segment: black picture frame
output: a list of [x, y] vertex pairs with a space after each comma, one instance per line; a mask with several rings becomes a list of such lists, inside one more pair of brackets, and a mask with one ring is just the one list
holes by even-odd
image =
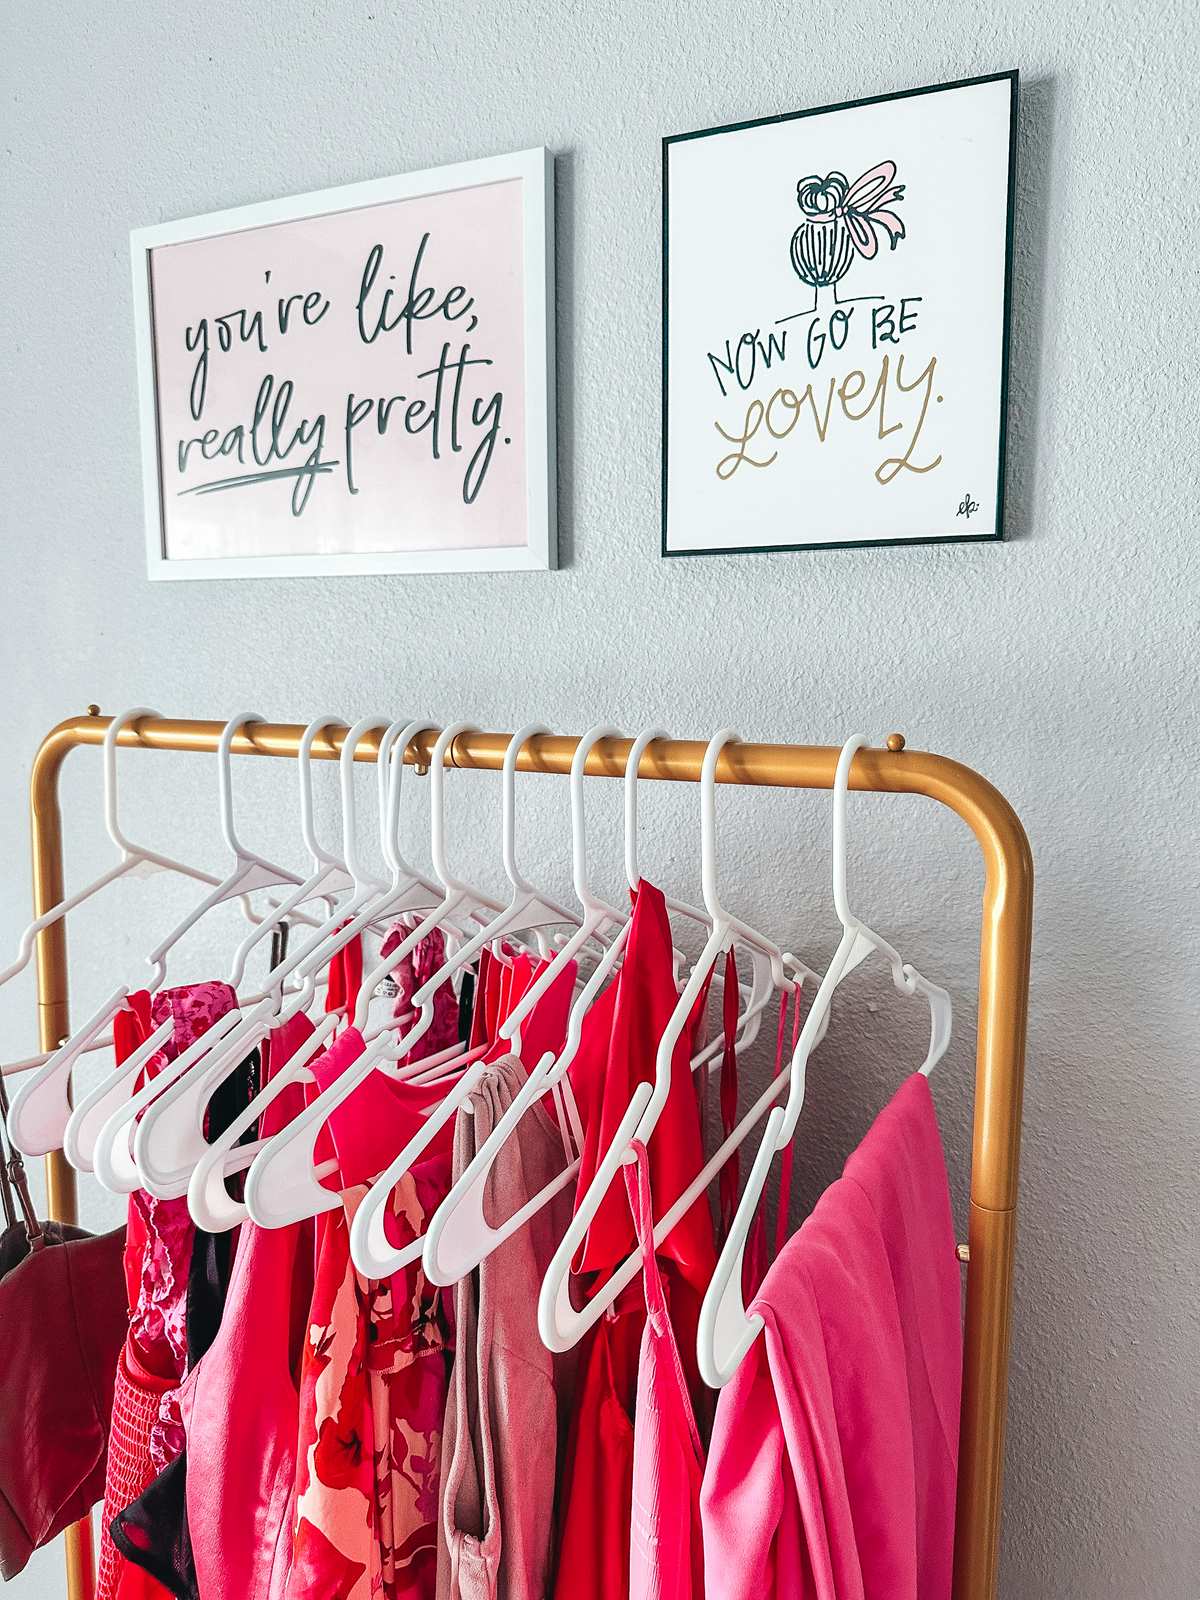
[[[780, 554], [804, 551], [1001, 542], [1005, 539], [1007, 433], [1012, 317], [1014, 218], [1017, 166], [1017, 128], [1019, 93], [1019, 69], [1008, 70], [709, 127], [663, 137], [661, 143], [662, 176], [661, 377], [661, 554], [663, 558], [690, 558], [723, 555]], [[680, 143], [884, 103], [1004, 81], [1010, 84], [1000, 392], [996, 529], [989, 533], [931, 535], [880, 540], [860, 539], [788, 544], [718, 546], [684, 550], [667, 548], [668, 509], [669, 329], [669, 160], [671, 147]]]

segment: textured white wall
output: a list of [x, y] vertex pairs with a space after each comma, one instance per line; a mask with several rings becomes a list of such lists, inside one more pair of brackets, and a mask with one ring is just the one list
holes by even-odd
[[[1197, 1333], [1196, 772], [1195, 254], [1200, 244], [1192, 179], [1198, 32], [1188, 1], [984, 0], [783, 4], [742, 0], [477, 5], [460, 0], [84, 5], [8, 7], [4, 27], [4, 393], [0, 844], [9, 873], [0, 918], [0, 950], [10, 949], [27, 914], [23, 785], [38, 738], [64, 713], [147, 701], [177, 715], [429, 712], [505, 729], [536, 716], [568, 731], [602, 719], [698, 735], [731, 721], [748, 737], [826, 741], [893, 728], [981, 768], [1013, 798], [1029, 827], [1039, 873], [1002, 1592], [1011, 1600], [1180, 1600], [1196, 1591]], [[148, 586], [143, 563], [127, 239], [129, 226], [538, 143], [557, 151], [561, 573], [517, 577]], [[1014, 66], [1024, 72], [1010, 443], [1011, 542], [999, 547], [883, 549], [663, 563], [658, 556], [659, 144], [663, 133]], [[853, 808], [856, 899], [914, 960], [960, 995], [958, 1040], [937, 1084], [956, 1190], [964, 1188], [979, 865], [966, 830], [925, 803], [861, 799]], [[813, 961], [831, 953], [826, 801], [814, 796], [722, 794], [723, 878], [730, 900]], [[801, 1133], [808, 1200], [920, 1048], [921, 1018], [867, 977], [841, 1006]], [[212, 862], [218, 854], [210, 771], [185, 758], [129, 757], [132, 832]], [[136, 884], [72, 933], [76, 1008], [105, 993], [149, 943], [143, 911], [180, 890]], [[698, 893], [693, 794], [655, 792], [645, 803], [645, 867], [679, 893]], [[528, 869], [567, 890], [565, 787], [530, 778], [520, 821]], [[297, 857], [290, 768], [244, 763], [245, 830], [255, 843]], [[494, 882], [499, 872], [493, 778], [455, 777], [456, 854]], [[98, 760], [90, 752], [69, 763], [70, 872], [80, 876], [106, 861], [97, 831]], [[619, 794], [596, 786], [596, 873], [617, 892]], [[31, 984], [0, 995], [5, 1054], [33, 1048]], [[20, 1598], [61, 1593], [54, 1554], [9, 1591]], [[184, 978], [213, 970], [222, 937], [214, 930], [175, 969]]]

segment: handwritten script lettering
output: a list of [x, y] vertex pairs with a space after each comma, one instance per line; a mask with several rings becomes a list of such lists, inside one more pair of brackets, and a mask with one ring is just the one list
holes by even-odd
[[[263, 271], [263, 304], [208, 310], [184, 323], [181, 341], [191, 361], [187, 405], [197, 431], [175, 441], [175, 466], [181, 479], [201, 463], [225, 463], [225, 472], [175, 489], [179, 496], [211, 495], [291, 480], [290, 509], [294, 518], [304, 515], [319, 480], [337, 477], [350, 496], [362, 490], [355, 464], [356, 431], [365, 429], [402, 447], [417, 444], [435, 461], [456, 464], [463, 504], [474, 505], [484, 489], [497, 444], [512, 445], [504, 429], [504, 392], [486, 381], [491, 366], [474, 294], [462, 283], [437, 284], [429, 267], [437, 242], [426, 230], [408, 261], [395, 264], [382, 242], [371, 245], [363, 262], [347, 334], [362, 349], [378, 345], [394, 358], [396, 389], [386, 393], [348, 391], [336, 418], [304, 408], [305, 335], [340, 309], [319, 286], [311, 284], [280, 295], [271, 284], [273, 269]], [[212, 394], [222, 357], [245, 352], [270, 359], [246, 416], [213, 416]], [[417, 367], [416, 328], [424, 323], [446, 328], [437, 357]]]

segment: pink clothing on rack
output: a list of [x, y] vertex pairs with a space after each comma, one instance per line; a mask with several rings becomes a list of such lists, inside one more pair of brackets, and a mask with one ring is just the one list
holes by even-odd
[[[221, 1322], [214, 1341], [184, 1381], [178, 1395], [187, 1448], [186, 1510], [197, 1590], [204, 1600], [284, 1600], [291, 1557], [291, 1513], [299, 1419], [298, 1354], [313, 1286], [314, 1229], [311, 1221], [268, 1230], [247, 1221], [240, 1227], [235, 1262]], [[301, 1013], [270, 1033], [262, 1051], [262, 1079], [267, 1083], [314, 1032], [310, 1019]], [[274, 1100], [259, 1122], [259, 1136], [267, 1137], [286, 1124], [300, 1108], [293, 1085]]]
[[242, 1226], [228, 1298], [216, 1340], [184, 1382], [179, 1394], [188, 1452], [186, 1499], [188, 1524], [199, 1594], [206, 1600], [284, 1600], [291, 1554], [290, 1504], [294, 1485], [300, 1397], [290, 1356], [297, 1298], [311, 1281], [313, 1227], [307, 1222], [272, 1231], [247, 1222]]
[[702, 1600], [704, 1592], [703, 1547], [700, 1520], [700, 1499], [704, 1454], [669, 1314], [666, 1295], [653, 1244], [654, 1217], [646, 1145], [635, 1140], [636, 1168], [624, 1167], [628, 1197], [642, 1254], [646, 1317], [640, 1353], [634, 1418], [629, 1570], [629, 1600]]
[[[99, 1536], [96, 1589], [97, 1600], [165, 1600], [168, 1590], [118, 1551], [109, 1533], [110, 1522], [143, 1492], [182, 1448], [183, 1432], [173, 1400], [186, 1366], [186, 1315], [189, 1272], [196, 1231], [184, 1199], [162, 1200], [138, 1188], [129, 1197], [124, 1265], [131, 1326], [118, 1367], [103, 1509]], [[147, 1061], [137, 1085], [156, 1075], [236, 1004], [236, 994], [227, 984], [215, 981], [162, 990], [152, 998], [143, 990], [130, 995], [127, 1008], [114, 1019], [114, 1055], [118, 1066], [164, 1021], [174, 1020], [174, 1032], [167, 1044]]]
[[[339, 1163], [340, 1206], [319, 1218], [315, 1281], [301, 1366], [291, 1570], [285, 1594], [293, 1600], [432, 1600], [435, 1587], [439, 1466], [452, 1343], [444, 1295], [426, 1279], [418, 1261], [382, 1280], [366, 1279], [355, 1268], [349, 1252], [349, 1228], [371, 1180], [408, 1141], [445, 1088], [402, 1083], [375, 1071], [330, 1115], [317, 1148], [318, 1160], [333, 1154]], [[417, 1237], [449, 1187], [452, 1127], [439, 1131], [421, 1163], [395, 1185], [389, 1203], [386, 1227], [389, 1240], [399, 1246]], [[361, 1032], [351, 1026], [312, 1064], [317, 1091], [332, 1082], [360, 1056], [365, 1046]]]
[[[408, 1031], [417, 1020], [419, 1013], [412, 1008], [412, 996], [444, 966], [446, 959], [445, 939], [440, 929], [433, 928], [391, 973], [391, 980], [396, 990], [393, 1016], [402, 1031]], [[413, 1064], [443, 1051], [456, 1042], [458, 1034], [458, 1001], [452, 982], [446, 981], [439, 986], [432, 998], [433, 1014], [430, 1026], [407, 1055], [406, 1063]], [[401, 923], [390, 930], [381, 947], [380, 956], [385, 959], [400, 945], [409, 930]]]
[[951, 1589], [962, 1347], [959, 1273], [944, 1159], [928, 1082], [915, 1074], [905, 1081], [769, 1272], [750, 1310], [764, 1318], [765, 1329], [720, 1397], [702, 1495], [705, 1567], [709, 1600], [949, 1600]]
[[[537, 1335], [537, 1301], [541, 1280], [570, 1216], [572, 1198], [566, 1186], [456, 1284], [454, 1373], [443, 1427], [437, 1600], [545, 1600], [552, 1570], [555, 1496], [560, 1441], [572, 1399], [573, 1353], [553, 1356]], [[540, 1104], [534, 1104], [499, 1149], [486, 1186], [487, 1211], [494, 1226], [511, 1217], [562, 1173], [566, 1160], [561, 1133]], [[528, 1075], [515, 1058], [495, 1061], [455, 1120], [453, 1177], [459, 1178], [519, 1093]]]

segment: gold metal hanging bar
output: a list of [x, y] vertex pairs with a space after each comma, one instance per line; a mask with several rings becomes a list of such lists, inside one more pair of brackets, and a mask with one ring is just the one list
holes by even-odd
[[[946, 757], [907, 749], [902, 735], [894, 734], [883, 749], [857, 752], [848, 782], [854, 790], [923, 795], [951, 809], [968, 824], [982, 849], [985, 871], [981, 932], [978, 1024], [955, 1559], [954, 1600], [996, 1600], [1024, 1061], [1032, 928], [1033, 866], [1027, 838], [1012, 805], [980, 774]], [[35, 915], [39, 916], [62, 899], [62, 833], [57, 791], [60, 766], [71, 748], [101, 744], [110, 719], [90, 713], [62, 722], [45, 737], [34, 762], [30, 786]], [[830, 790], [840, 751], [833, 747], [762, 744], [726, 745], [717, 766], [716, 781], [741, 785]], [[41, 1047], [52, 1049], [68, 1031], [65, 929], [62, 920], [41, 931], [36, 942]], [[215, 753], [223, 722], [148, 718], [120, 730], [121, 747]], [[672, 739], [653, 744], [642, 758], [640, 778], [698, 782], [706, 744]], [[298, 754], [302, 725], [260, 723], [235, 735], [233, 753], [292, 758]], [[483, 732], [459, 735], [448, 754], [455, 767], [499, 770], [510, 735]], [[537, 735], [523, 746], [516, 765], [522, 771], [568, 774], [577, 739]], [[90, 1526], [86, 1521], [67, 1533], [68, 1600], [93, 1600]], [[60, 1152], [46, 1158], [50, 1215], [68, 1221], [75, 1216], [75, 1176]], [[586, 761], [588, 775], [622, 777], [632, 740], [599, 740]], [[404, 759], [418, 768], [428, 766], [436, 733], [426, 731], [411, 743]], [[330, 728], [313, 743], [312, 756], [332, 760], [339, 754], [344, 733]], [[382, 725], [357, 747], [356, 760], [376, 761]]]

